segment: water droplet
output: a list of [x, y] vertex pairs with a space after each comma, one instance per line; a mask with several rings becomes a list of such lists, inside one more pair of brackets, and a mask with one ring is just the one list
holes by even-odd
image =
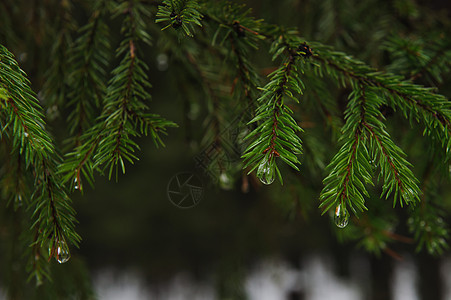
[[26, 132], [24, 132], [25, 139], [26, 138], [30, 135]]
[[56, 249], [55, 259], [56, 259], [60, 264], [69, 261], [70, 257], [71, 257], [68, 245], [67, 246], [66, 242], [63, 240], [58, 243], [57, 251]]
[[406, 188], [402, 193], [402, 197], [403, 197], [406, 203], [413, 202], [415, 199], [415, 194], [413, 190], [409, 188]]
[[271, 161], [269, 161], [265, 158], [260, 164], [257, 171], [257, 176], [263, 184], [269, 185], [270, 184], [274, 182], [275, 176], [275, 169], [274, 165], [271, 164]]
[[74, 179], [74, 188], [75, 190], [79, 190], [82, 191], [82, 187], [81, 180], [79, 182], [77, 174]]
[[337, 227], [342, 228], [346, 227], [348, 224], [350, 216], [349, 212], [343, 207], [341, 203], [336, 206], [336, 208], [334, 217], [334, 221]]
[[233, 188], [233, 181], [231, 177], [225, 172], [222, 172], [219, 177], [219, 184], [222, 189], [229, 190]]

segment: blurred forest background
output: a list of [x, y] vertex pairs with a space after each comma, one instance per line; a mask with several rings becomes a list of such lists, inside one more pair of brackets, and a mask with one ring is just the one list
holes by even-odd
[[[343, 232], [353, 230], [352, 226], [343, 230], [336, 228], [330, 215], [321, 216], [318, 198], [325, 172], [317, 166], [328, 163], [336, 147], [328, 139], [316, 141], [320, 163], [311, 160], [306, 152], [300, 174], [290, 174], [289, 168], [284, 169], [285, 183], [264, 186], [254, 176], [235, 170], [233, 174], [213, 178], [196, 166], [196, 158], [214, 139], [208, 127], [209, 101], [202, 93], [199, 81], [180, 67], [167, 49], [185, 45], [164, 40], [164, 34], [151, 32], [153, 46], [145, 48], [145, 59], [150, 67], [148, 74], [152, 87], [151, 110], [178, 124], [179, 128], [170, 128], [164, 140], [166, 147], [156, 148], [149, 138], [140, 138], [140, 160], [127, 168], [127, 174], [119, 177], [118, 183], [103, 176], [96, 177], [94, 189], [86, 185], [83, 193], [76, 191], [71, 195], [79, 223], [77, 229], [82, 238], [80, 249], [72, 249], [72, 258], [68, 263], [60, 265], [51, 260], [53, 281], [36, 288], [32, 281], [26, 284], [27, 272], [19, 266], [22, 253], [13, 251], [6, 240], [15, 233], [1, 228], [14, 221], [13, 207], [0, 206], [0, 287], [3, 294], [15, 299], [87, 299], [94, 297], [99, 281], [108, 289], [121, 274], [134, 274], [148, 288], [154, 292], [152, 298], [169, 299], [168, 284], [181, 276], [193, 284], [205, 284], [211, 291], [203, 299], [257, 299], [249, 290], [249, 275], [265, 262], [274, 260], [282, 263], [291, 272], [278, 274], [281, 281], [292, 282], [289, 274], [300, 272], [304, 277], [285, 288], [283, 299], [315, 299], [308, 291], [308, 278], [319, 278], [319, 290], [333, 288], [328, 280], [308, 274], [309, 264], [319, 258], [327, 270], [341, 280], [354, 282], [355, 293], [349, 299], [396, 300], [394, 289], [396, 282], [393, 270], [404, 258], [416, 272], [404, 276], [411, 281], [415, 299], [445, 299], [445, 295], [451, 297], [448, 272], [451, 257], [449, 251], [430, 256], [425, 248], [418, 252], [405, 223], [406, 215], [399, 206], [393, 210], [392, 223], [396, 235], [384, 252], [372, 252], [371, 246]], [[450, 58], [450, 27], [451, 5], [449, 1], [389, 0], [279, 0], [236, 1], [247, 4], [252, 10], [252, 15], [269, 23], [297, 28], [306, 41], [318, 41], [355, 57], [376, 68], [412, 78], [416, 83], [437, 88], [438, 92], [448, 97], [451, 93], [451, 79], [448, 60], [433, 74], [417, 72], [431, 52]], [[41, 100], [51, 61], [69, 59], [52, 54], [52, 44], [61, 32], [59, 26], [64, 22], [64, 6], [71, 4], [75, 27], [86, 23], [88, 1], [53, 0], [17, 1], [2, 0], [0, 4], [0, 25], [10, 21], [10, 31], [0, 26], [0, 42], [16, 55], [20, 65], [26, 72]], [[421, 179], [431, 160], [424, 160], [428, 141], [418, 139], [421, 128], [413, 128], [398, 115], [389, 120], [389, 130], [406, 151]], [[193, 208], [179, 209], [168, 200], [169, 181], [180, 172], [192, 172], [202, 181], [203, 193], [201, 201]], [[56, 112], [44, 102], [49, 128], [62, 150], [67, 112]], [[274, 68], [266, 49], [262, 47], [253, 58], [263, 79]], [[450, 211], [451, 199], [449, 181], [438, 182], [445, 211]], [[331, 93], [337, 103], [344, 103], [349, 91], [331, 86]], [[306, 139], [321, 131], [313, 119], [305, 120]], [[197, 299], [187, 287], [177, 299]], [[433, 48], [439, 38], [447, 48], [439, 50]], [[119, 27], [113, 20], [109, 25], [113, 36]], [[192, 83], [190, 88], [182, 87], [180, 78]], [[158, 1], [143, 1], [156, 8]], [[151, 24], [155, 32], [161, 28], [160, 24]], [[225, 129], [232, 119], [225, 119], [223, 125]], [[340, 291], [335, 291], [336, 299], [340, 299]], [[443, 221], [449, 223], [449, 212]], [[75, 36], [77, 28], [69, 28]]]

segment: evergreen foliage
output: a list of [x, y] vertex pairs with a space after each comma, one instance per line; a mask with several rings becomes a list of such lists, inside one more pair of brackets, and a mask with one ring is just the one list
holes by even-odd
[[[387, 244], [400, 238], [387, 228], [394, 227], [378, 198], [390, 199], [392, 206], [408, 206], [408, 226], [419, 251], [425, 247], [430, 254], [442, 254], [448, 247], [449, 230], [445, 220], [450, 205], [440, 202], [440, 186], [448, 184], [451, 153], [451, 103], [439, 87], [448, 80], [451, 58], [450, 39], [438, 29], [430, 39], [391, 35], [378, 46], [389, 53], [391, 64], [374, 68], [352, 56], [326, 45], [328, 30], [324, 28], [323, 42], [315, 42], [297, 30], [255, 18], [246, 6], [227, 1], [168, 0], [160, 1], [119, 1], [97, 0], [88, 5], [55, 0], [49, 2], [58, 4], [54, 11], [46, 4], [37, 4], [49, 16], [57, 16], [51, 25], [30, 29], [31, 35], [42, 29], [42, 40], [33, 44], [48, 43], [50, 56], [43, 64], [47, 70], [43, 78], [30, 69], [36, 79], [36, 90], [41, 90], [37, 98], [24, 72], [6, 46], [20, 58], [21, 48], [19, 34], [24, 28], [14, 28], [13, 13], [24, 3], [7, 1], [0, 5], [0, 133], [3, 163], [0, 186], [3, 200], [16, 211], [23, 210], [22, 218], [28, 218], [29, 230], [21, 233], [29, 245], [28, 273], [41, 283], [45, 277], [50, 278], [47, 260], [54, 256], [60, 263], [68, 258], [71, 245], [77, 247], [81, 239], [75, 229], [75, 213], [67, 193], [76, 189], [84, 191], [84, 181], [94, 186], [95, 172], [119, 179], [119, 171], [125, 174], [126, 165], [139, 159], [139, 137], [149, 136], [156, 146], [164, 145], [162, 136], [176, 124], [155, 113], [151, 105], [150, 48], [158, 47], [182, 74], [177, 80], [187, 108], [202, 104], [207, 110], [205, 139], [214, 137], [218, 149], [227, 152], [226, 145], [220, 136], [233, 117], [231, 111], [253, 112], [252, 118], [246, 115], [233, 125], [239, 129], [242, 140], [234, 141], [241, 147], [239, 167], [265, 184], [271, 184], [277, 176], [281, 184], [303, 186], [283, 179], [305, 173], [324, 178], [319, 207], [324, 214], [331, 210], [339, 227], [346, 227], [352, 212], [351, 227], [337, 234], [345, 239], [357, 240], [369, 252], [390, 251]], [[410, 130], [429, 152], [425, 169], [410, 162], [412, 150], [392, 127], [391, 121], [409, 125]], [[49, 121], [67, 118], [64, 141], [58, 140], [47, 131], [44, 110]], [[236, 179], [242, 172], [226, 170], [221, 160], [214, 160], [221, 172], [230, 171]], [[336, 152], [326, 148], [330, 145], [339, 146]], [[409, 122], [393, 119], [392, 115], [399, 116]], [[265, 63], [260, 65], [256, 55]]]
[[169, 22], [169, 24], [162, 28], [162, 30], [166, 29], [172, 26], [175, 29], [182, 28], [184, 32], [187, 36], [193, 36], [193, 32], [195, 31], [193, 24], [194, 25], [202, 26], [200, 22], [202, 16], [199, 10], [199, 5], [196, 0], [165, 0], [159, 7], [158, 11], [156, 15], [157, 18], [155, 22], [157, 23], [162, 22]]
[[258, 177], [266, 184], [272, 183], [276, 172], [282, 183], [282, 177], [278, 168], [275, 162], [275, 158], [279, 157], [290, 166], [299, 171], [297, 165], [299, 161], [296, 155], [302, 152], [301, 140], [297, 134], [303, 130], [290, 115], [294, 112], [284, 103], [284, 98], [292, 99], [296, 102], [299, 102], [295, 95], [300, 95], [304, 86], [302, 81], [299, 76], [302, 65], [296, 63], [299, 56], [302, 55], [307, 56], [304, 52], [298, 53], [298, 48], [302, 47], [299, 40], [289, 40], [281, 34], [279, 39], [275, 40], [269, 52], [273, 53], [273, 60], [277, 58], [283, 51], [287, 51], [287, 59], [278, 69], [269, 75], [270, 81], [262, 89], [263, 93], [258, 100], [260, 103], [257, 110], [255, 118], [251, 120], [251, 123], [259, 121], [259, 126], [250, 133], [246, 138], [253, 138], [254, 140], [248, 147], [243, 157], [247, 159], [245, 166], [253, 165], [249, 173], [258, 167]]
[[[147, 13], [143, 6], [138, 2], [131, 1], [122, 3], [113, 8], [115, 18], [125, 13], [121, 31], [124, 37], [116, 51], [117, 56], [122, 58], [118, 66], [112, 70], [112, 76], [108, 83], [102, 103], [103, 108], [96, 124], [81, 136], [80, 146], [68, 154], [66, 162], [61, 165], [60, 171], [65, 174], [64, 181], [71, 180], [74, 188], [83, 190], [82, 175], [86, 176], [87, 181], [93, 185], [93, 170], [101, 167], [108, 168], [108, 175], [111, 179], [114, 170], [117, 178], [119, 167], [125, 174], [125, 160], [131, 163], [138, 158], [133, 153], [140, 148], [131, 138], [150, 134], [157, 146], [160, 144], [164, 145], [158, 134], [165, 133], [165, 127], [175, 126], [175, 124], [164, 119], [155, 114], [147, 113], [147, 104], [143, 101], [150, 100], [150, 95], [147, 89], [151, 87], [145, 72], [148, 68], [144, 61], [139, 58], [139, 43], [150, 44], [150, 37], [146, 31], [144, 18]], [[80, 114], [92, 109], [85, 106]], [[75, 122], [72, 127], [80, 126], [79, 122]], [[94, 72], [93, 79], [98, 80]], [[101, 59], [105, 64], [105, 58]]]
[[[37, 281], [41, 282], [44, 276], [48, 276], [47, 268], [43, 261], [49, 256], [60, 260], [63, 253], [67, 251], [67, 243], [77, 246], [80, 239], [74, 228], [75, 224], [75, 212], [72, 208], [61, 179], [57, 172], [57, 167], [60, 162], [51, 138], [46, 130], [41, 107], [30, 88], [29, 83], [24, 72], [20, 69], [12, 54], [2, 45], [0, 51], [0, 67], [2, 128], [1, 135], [3, 141], [9, 152], [14, 154], [9, 163], [2, 179], [2, 183], [6, 188], [2, 189], [3, 194], [9, 203], [14, 202], [15, 207], [21, 207], [23, 202], [32, 210], [30, 226], [34, 234], [30, 244], [32, 252], [30, 256], [29, 267], [31, 274], [36, 276]], [[33, 189], [28, 191], [26, 184], [30, 175]]]

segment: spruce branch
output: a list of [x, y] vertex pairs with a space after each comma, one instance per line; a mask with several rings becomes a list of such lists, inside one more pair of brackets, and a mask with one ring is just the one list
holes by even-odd
[[88, 128], [92, 127], [95, 120], [96, 109], [99, 108], [105, 87], [106, 68], [110, 59], [110, 54], [109, 31], [105, 20], [110, 8], [107, 1], [103, 0], [98, 0], [93, 3], [92, 8], [93, 12], [91, 17], [87, 24], [79, 29], [79, 36], [70, 50], [70, 66], [72, 67], [69, 84], [71, 91], [68, 95], [70, 99], [66, 106], [70, 112], [68, 118], [69, 128], [69, 132], [72, 136], [69, 140], [69, 146], [78, 146], [80, 143], [79, 138]]
[[[220, 47], [225, 46], [230, 50], [227, 56], [235, 67], [236, 73], [235, 77], [233, 81], [232, 92], [236, 92], [238, 95], [243, 94], [248, 98], [249, 103], [253, 103], [259, 93], [258, 87], [260, 87], [260, 78], [249, 58], [250, 52], [258, 49], [259, 42], [266, 38], [259, 33], [261, 26], [262, 20], [257, 20], [250, 16], [251, 10], [242, 5], [226, 2], [219, 5], [207, 5], [211, 3], [205, 3], [203, 9], [205, 10], [204, 14], [206, 20], [212, 20], [218, 25], [213, 35], [211, 43]], [[242, 87], [242, 93], [237, 87]]]
[[370, 90], [363, 96], [367, 97], [367, 102], [372, 104], [371, 110], [373, 114], [368, 114], [368, 121], [364, 125], [370, 136], [370, 144], [372, 151], [372, 157], [375, 159], [375, 163], [381, 167], [380, 178], [384, 183], [382, 187], [382, 194], [387, 198], [392, 193], [394, 193], [394, 200], [393, 207], [398, 200], [400, 205], [413, 203], [420, 200], [421, 191], [418, 186], [418, 181], [409, 167], [413, 167], [405, 158], [405, 153], [392, 141], [381, 120], [384, 120], [382, 113], [380, 112], [380, 108], [383, 103], [382, 98], [374, 91]]
[[404, 152], [394, 144], [381, 121], [383, 117], [380, 111], [380, 107], [383, 102], [380, 96], [371, 89], [356, 85], [349, 97], [348, 108], [346, 112], [346, 122], [343, 128], [343, 134], [341, 139], [344, 144], [331, 161], [328, 167], [330, 173], [324, 180], [325, 186], [320, 196], [321, 204], [324, 213], [333, 206], [340, 206], [345, 209], [349, 207], [355, 214], [367, 209], [364, 203], [364, 196], [370, 197], [364, 184], [372, 184], [372, 165], [380, 166], [380, 177], [383, 181], [382, 194], [386, 198], [393, 193], [393, 207], [398, 201], [401, 206], [419, 201], [420, 190], [417, 184], [418, 182], [413, 173], [409, 168], [410, 164], [406, 161]]
[[73, 7], [70, 1], [59, 1], [56, 14], [56, 18], [54, 26], [58, 30], [48, 57], [50, 65], [46, 73], [46, 79], [43, 88], [43, 97], [47, 107], [48, 107], [48, 116], [51, 118], [55, 118], [59, 109], [63, 107], [67, 96], [69, 92], [68, 81], [69, 76], [66, 71], [69, 67], [70, 64], [67, 59], [67, 56], [73, 42], [72, 35], [77, 25], [72, 16], [72, 11]]
[[344, 86], [350, 85], [352, 81], [362, 82], [366, 85], [377, 88], [385, 94], [385, 104], [395, 109], [399, 109], [404, 116], [411, 120], [415, 120], [424, 124], [426, 134], [436, 136], [445, 150], [449, 159], [451, 152], [451, 102], [442, 95], [435, 94], [431, 88], [423, 87], [402, 79], [403, 77], [377, 71], [359, 61], [340, 52], [332, 51], [326, 47], [319, 44], [315, 44], [315, 54], [312, 58], [319, 62], [325, 69], [315, 68], [315, 72], [322, 76], [326, 73], [330, 74]]
[[246, 140], [252, 138], [252, 141], [245, 151], [244, 155], [242, 156], [245, 160], [244, 168], [251, 166], [250, 173], [258, 167], [257, 173], [264, 184], [271, 184], [276, 173], [282, 183], [282, 177], [275, 161], [275, 157], [280, 157], [282, 160], [293, 168], [299, 170], [296, 164], [300, 163], [296, 155], [302, 152], [301, 140], [296, 133], [303, 130], [296, 122], [291, 115], [293, 112], [284, 102], [285, 98], [290, 98], [297, 102], [299, 102], [295, 95], [301, 94], [304, 87], [303, 83], [299, 75], [300, 69], [298, 49], [299, 41], [286, 40], [282, 34], [272, 45], [271, 50], [274, 60], [286, 50], [287, 56], [283, 64], [279, 68], [269, 75], [271, 81], [262, 88], [263, 93], [258, 100], [259, 104], [255, 117], [248, 123], [261, 122], [256, 128], [246, 136]]
[[391, 72], [404, 75], [414, 81], [426, 82], [435, 87], [443, 81], [443, 75], [449, 73], [450, 69], [451, 49], [450, 51], [451, 42], [446, 37], [444, 32], [425, 38], [414, 36], [410, 36], [402, 37], [395, 34], [387, 40], [383, 45], [383, 49], [389, 53], [392, 60], [391, 64], [386, 69]]
[[[20, 69], [12, 54], [4, 47], [0, 45], [0, 63], [1, 117], [4, 121], [2, 129], [2, 137], [11, 140], [13, 153], [18, 154], [23, 157], [25, 164], [24, 169], [31, 170], [34, 177], [34, 189], [29, 206], [33, 211], [31, 218], [33, 222], [32, 228], [37, 232], [32, 244], [41, 247], [48, 247], [50, 251], [50, 257], [56, 253], [52, 250], [61, 247], [63, 240], [68, 250], [66, 242], [76, 246], [81, 239], [75, 231], [75, 213], [70, 204], [70, 200], [60, 182], [60, 178], [56, 173], [56, 167], [59, 162], [52, 140], [46, 131], [41, 108], [29, 85], [24, 72]], [[39, 282], [41, 276], [40, 269], [33, 269]]]
[[124, 16], [121, 32], [125, 35], [117, 50], [117, 55], [122, 58], [119, 64], [111, 73], [111, 77], [102, 103], [103, 110], [95, 125], [80, 137], [81, 144], [73, 151], [67, 154], [65, 163], [60, 167], [60, 172], [64, 173], [64, 182], [71, 181], [73, 187], [82, 190], [82, 174], [92, 185], [94, 169], [107, 168], [109, 178], [115, 173], [117, 179], [119, 168], [125, 173], [125, 161], [132, 163], [139, 158], [133, 153], [140, 148], [133, 139], [149, 133], [156, 144], [164, 145], [159, 135], [166, 133], [166, 128], [177, 126], [172, 122], [168, 121], [155, 114], [148, 113], [148, 107], [146, 103], [151, 97], [148, 90], [151, 86], [147, 77], [148, 66], [140, 57], [140, 43], [151, 44], [151, 39], [147, 32], [146, 19], [149, 15], [143, 4], [135, 0], [129, 0], [118, 4], [114, 9], [114, 17]]
[[[347, 164], [338, 166], [334, 171], [341, 170], [341, 187], [338, 191], [339, 182], [330, 183], [331, 175], [325, 179], [326, 187], [323, 191], [321, 207], [326, 207], [325, 211], [335, 204], [339, 210], [346, 211], [346, 204], [354, 212], [365, 210], [364, 197], [367, 193], [363, 183], [371, 183], [371, 170], [368, 163], [370, 155], [381, 165], [380, 177], [384, 177], [383, 194], [386, 198], [390, 195], [394, 194], [394, 205], [398, 202], [402, 205], [418, 201], [420, 193], [415, 176], [409, 168], [410, 164], [405, 160], [403, 151], [392, 142], [382, 123], [378, 118], [384, 118], [379, 110], [382, 104], [401, 109], [405, 116], [409, 113], [411, 119], [422, 120], [426, 127], [427, 134], [437, 133], [443, 146], [450, 145], [449, 132], [450, 113], [449, 102], [441, 95], [433, 94], [432, 90], [411, 83], [398, 76], [376, 71], [361, 62], [343, 54], [332, 50], [318, 43], [311, 43], [316, 52], [312, 53], [311, 48], [305, 44], [298, 46], [298, 53], [305, 57], [312, 57], [321, 64], [308, 64], [305, 69], [312, 69], [317, 75], [322, 76], [326, 73], [330, 75], [343, 86], [353, 87], [360, 86], [358, 90], [364, 87], [375, 89], [368, 92], [370, 100], [370, 106], [361, 105], [362, 109], [360, 121], [353, 121], [354, 128], [346, 129], [346, 124], [343, 129], [343, 133], [350, 132], [353, 139], [348, 138], [339, 152], [332, 161], [331, 166], [346, 160]], [[274, 161], [271, 155], [266, 156], [266, 162], [263, 155], [268, 151], [274, 154], [271, 141], [268, 147], [260, 149], [266, 136], [273, 140], [274, 135], [269, 134], [258, 139], [247, 148], [246, 152], [256, 149], [253, 153], [245, 153], [244, 158], [248, 166], [260, 159], [264, 162], [274, 166]], [[274, 32], [280, 32], [280, 28], [275, 26], [272, 31], [267, 31], [265, 35], [275, 40], [274, 45], [279, 40], [280, 47], [274, 51], [273, 59], [290, 48], [288, 43], [282, 44], [281, 39], [300, 41], [296, 31], [292, 30], [284, 35], [277, 36]], [[253, 122], [269, 117], [267, 110], [264, 117], [260, 110]], [[277, 122], [263, 124], [275, 131]], [[264, 127], [260, 126], [250, 134], [256, 134], [257, 130], [263, 131]], [[349, 200], [350, 191], [355, 196], [355, 200]], [[355, 177], [356, 166], [359, 166], [359, 175]], [[440, 127], [445, 130], [437, 132], [436, 127]], [[348, 121], [352, 119], [348, 111]], [[371, 113], [367, 114], [365, 109], [369, 109]], [[255, 159], [249, 163], [249, 157]], [[255, 158], [256, 152], [261, 155]], [[262, 91], [267, 92], [266, 86]], [[278, 115], [277, 110], [274, 116]]]
[[343, 145], [331, 161], [327, 168], [331, 171], [324, 181], [325, 187], [321, 193], [320, 198], [321, 202], [320, 206], [323, 210], [323, 214], [334, 206], [339, 207], [343, 211], [347, 211], [348, 207], [355, 213], [362, 211], [367, 209], [365, 205], [364, 196], [369, 196], [364, 184], [372, 183], [371, 176], [370, 153], [367, 146], [367, 137], [365, 134], [366, 114], [365, 99], [357, 90], [349, 95], [348, 108], [346, 112], [346, 122], [342, 129], [342, 137]]

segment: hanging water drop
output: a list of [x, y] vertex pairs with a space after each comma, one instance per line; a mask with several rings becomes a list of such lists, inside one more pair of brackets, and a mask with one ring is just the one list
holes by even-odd
[[343, 207], [341, 203], [336, 206], [336, 208], [334, 217], [334, 221], [337, 227], [342, 228], [346, 227], [349, 221], [350, 215], [348, 211]]
[[409, 188], [405, 188], [403, 192], [402, 190], [402, 197], [406, 203], [413, 202], [415, 199], [414, 191], [413, 190]]
[[75, 190], [79, 190], [82, 191], [83, 189], [82, 183], [80, 177], [79, 173], [77, 172], [76, 172], [74, 180], [74, 188]]
[[26, 132], [24, 132], [25, 139], [26, 138], [30, 135]]
[[63, 239], [62, 241], [59, 241], [57, 249], [56, 248], [55, 258], [60, 264], [69, 261], [70, 257], [71, 257], [68, 245], [66, 243]]
[[269, 185], [270, 184], [274, 182], [275, 176], [275, 168], [273, 164], [271, 164], [271, 161], [265, 158], [260, 164], [257, 171], [257, 176], [263, 184]]
[[230, 175], [229, 176], [226, 172], [222, 172], [219, 177], [219, 184], [222, 189], [227, 190], [231, 190], [233, 187], [233, 181]]

